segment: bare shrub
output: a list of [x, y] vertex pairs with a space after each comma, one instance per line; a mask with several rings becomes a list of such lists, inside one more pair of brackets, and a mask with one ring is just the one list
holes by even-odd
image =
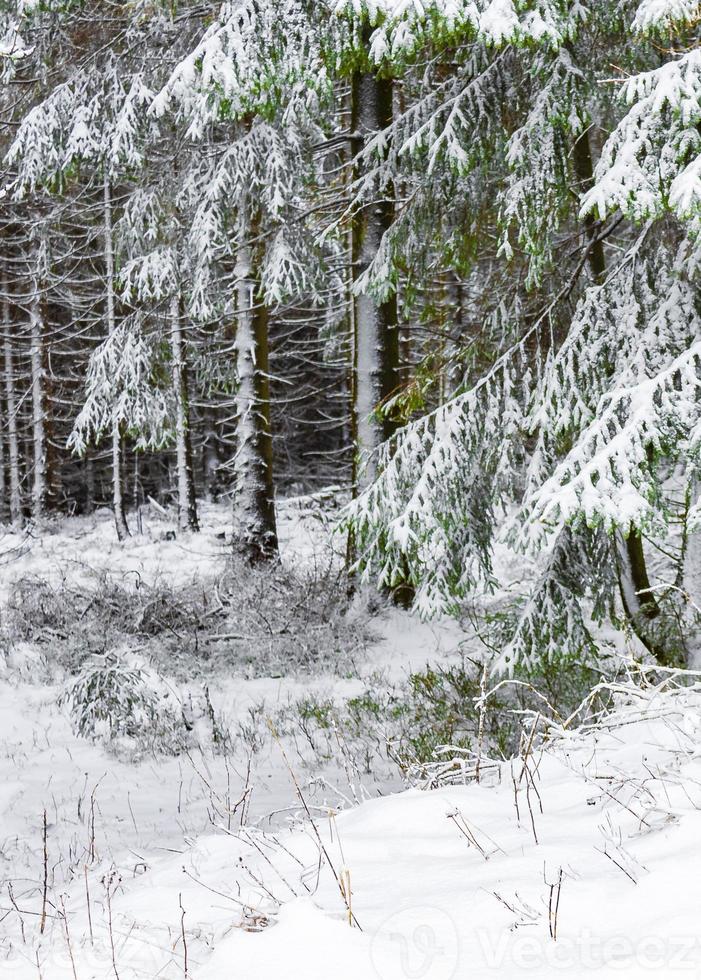
[[75, 620], [76, 612], [73, 602], [73, 596], [63, 588], [55, 588], [47, 581], [35, 576], [27, 576], [16, 581], [11, 588], [5, 614], [5, 630], [12, 641], [39, 641], [65, 637], [71, 623]]
[[[18, 580], [11, 590], [3, 626], [7, 649], [32, 648], [36, 653], [36, 679], [66, 684], [60, 701], [69, 709], [79, 735], [116, 744], [127, 739], [132, 750], [177, 751], [191, 726], [184, 718], [190, 712], [192, 724], [212, 714], [211, 701], [195, 698], [186, 711], [163, 691], [163, 677], [177, 684], [199, 681], [206, 687], [216, 675], [272, 676], [325, 672], [343, 674], [355, 673], [354, 658], [370, 639], [363, 615], [350, 613], [349, 591], [343, 577], [329, 564], [292, 572], [281, 564], [255, 569], [233, 561], [219, 578], [175, 588], [162, 580], [152, 584], [133, 577], [116, 581], [106, 573], [86, 574], [78, 581], [52, 583], [35, 577]], [[222, 719], [210, 719], [212, 745], [218, 750], [228, 751], [233, 737], [254, 748], [262, 741], [255, 716], [230, 732]]]
[[106, 573], [89, 575], [81, 585], [65, 582], [55, 585], [36, 577], [19, 579], [11, 590], [5, 616], [5, 634], [9, 643], [24, 641], [51, 648], [51, 662], [75, 674], [87, 658], [120, 647], [127, 640], [136, 641], [158, 668], [183, 680], [222, 670], [258, 675], [324, 671], [345, 674], [353, 670], [355, 656], [371, 639], [363, 616], [349, 615], [349, 590], [344, 576], [330, 562], [297, 571], [278, 563], [255, 569], [232, 560], [222, 577], [175, 588], [162, 580], [151, 584], [139, 579], [128, 584], [111, 579]]
[[350, 615], [350, 598], [347, 578], [330, 563], [293, 571], [278, 563], [269, 567], [252, 569], [233, 562], [218, 585], [215, 593], [221, 605], [220, 613], [211, 619], [213, 628], [206, 634], [205, 641], [211, 651], [211, 663], [217, 667], [242, 670], [249, 675], [273, 675], [326, 672], [344, 675], [355, 672], [356, 657], [372, 639], [365, 616]]

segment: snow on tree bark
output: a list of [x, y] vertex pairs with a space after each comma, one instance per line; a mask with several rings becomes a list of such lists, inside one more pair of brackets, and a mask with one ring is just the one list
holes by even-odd
[[2, 314], [3, 318], [5, 390], [7, 415], [9, 479], [9, 510], [11, 522], [15, 525], [21, 523], [22, 515], [20, 469], [20, 451], [18, 434], [17, 415], [18, 408], [15, 387], [15, 376], [13, 326], [9, 297], [7, 276], [3, 273], [1, 286], [2, 292]]
[[4, 434], [0, 434], [0, 520], [5, 524], [9, 511], [9, 507], [7, 497], [6, 451], [6, 447]]
[[[107, 329], [109, 337], [114, 334], [116, 327], [114, 285], [114, 265], [112, 215], [112, 198], [109, 174], [106, 169], [103, 178], [104, 247], [105, 260]], [[114, 421], [111, 430], [113, 507], [118, 540], [123, 541], [131, 534], [126, 520], [123, 493], [123, 475], [122, 471], [123, 439], [119, 423]]]
[[237, 361], [238, 386], [236, 396], [236, 486], [234, 500], [234, 547], [251, 563], [276, 557], [278, 545], [274, 503], [272, 444], [270, 420], [270, 393], [268, 357], [268, 310], [258, 298], [259, 283], [255, 273], [253, 251], [249, 244], [241, 244], [238, 249], [235, 273], [237, 280], [236, 336], [234, 345]]
[[173, 386], [176, 403], [176, 446], [178, 489], [178, 522], [181, 530], [199, 531], [190, 436], [190, 425], [187, 368], [179, 296], [176, 292], [171, 299], [170, 310], [171, 329], [170, 333]]
[[32, 411], [33, 468], [32, 499], [32, 516], [37, 523], [44, 518], [47, 508], [48, 486], [48, 449], [46, 427], [46, 383], [44, 363], [44, 326], [42, 312], [41, 279], [40, 266], [43, 260], [40, 244], [34, 250], [34, 267], [31, 281], [30, 316], [30, 352]]

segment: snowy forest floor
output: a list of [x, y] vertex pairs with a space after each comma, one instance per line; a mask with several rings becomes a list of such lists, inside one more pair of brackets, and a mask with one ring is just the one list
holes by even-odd
[[[476, 783], [474, 757], [458, 739], [442, 766], [424, 760], [453, 730], [451, 696], [479, 697], [479, 686], [465, 690], [461, 670], [475, 643], [455, 623], [423, 624], [402, 611], [357, 600], [345, 605], [329, 532], [331, 497], [290, 500], [279, 507], [283, 568], [278, 576], [232, 568], [224, 577], [228, 513], [224, 507], [205, 507], [201, 535], [172, 536], [168, 516], [144, 510], [140, 534], [118, 547], [108, 513], [68, 520], [39, 534], [6, 535], [0, 542], [4, 646], [0, 661], [0, 977], [57, 980], [184, 978], [195, 980], [392, 980], [538, 976], [701, 976], [701, 754], [701, 676], [635, 676], [599, 691], [605, 713], [579, 715], [568, 725], [548, 707], [518, 717], [509, 736], [514, 759], [496, 762], [483, 755]], [[110, 698], [124, 725], [85, 708]], [[102, 690], [88, 686], [97, 662]], [[462, 770], [465, 785], [448, 785]]]

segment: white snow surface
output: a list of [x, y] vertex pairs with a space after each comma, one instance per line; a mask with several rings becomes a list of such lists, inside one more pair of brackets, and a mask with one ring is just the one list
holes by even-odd
[[[52, 583], [94, 581], [95, 574], [105, 573], [116, 580], [138, 587], [140, 578], [152, 585], [162, 579], [174, 587], [221, 574], [223, 562], [229, 551], [227, 540], [233, 531], [230, 506], [200, 502], [198, 506], [203, 533], [194, 534], [178, 532], [171, 540], [166, 536], [177, 528], [175, 517], [170, 520], [152, 507], [143, 508], [141, 522], [142, 533], [138, 533], [136, 515], [128, 515], [133, 536], [121, 544], [117, 541], [111, 512], [103, 508], [91, 516], [74, 518], [17, 531], [6, 527], [0, 535], [0, 562], [3, 566], [0, 596], [4, 599], [12, 582], [27, 575], [38, 575]], [[319, 560], [328, 546], [328, 522], [320, 510], [313, 517], [306, 511], [301, 518], [299, 511], [311, 498], [294, 498], [279, 509], [278, 518], [280, 538], [286, 561], [292, 563]]]
[[[697, 975], [701, 965], [698, 923], [701, 912], [701, 861], [697, 847], [701, 826], [701, 761], [698, 750], [701, 697], [698, 691], [649, 692], [634, 699], [626, 695], [616, 718], [587, 732], [561, 732], [526, 758], [489, 769], [479, 784], [393, 794], [343, 812], [318, 810], [314, 820], [267, 832], [260, 827], [186, 837], [172, 854], [153, 841], [141, 852], [110, 853], [99, 832], [95, 862], [87, 870], [93, 938], [91, 943], [84, 876], [77, 873], [64, 889], [73, 965], [64, 924], [52, 903], [44, 936], [38, 936], [35, 921], [26, 913], [27, 944], [15, 941], [0, 965], [2, 977], [36, 977], [36, 957], [46, 978], [101, 977], [115, 976], [111, 944], [121, 979], [184, 976], [183, 925], [190, 977], [217, 980], [243, 976], [263, 980], [327, 980], [476, 977], [623, 977]], [[9, 810], [30, 774], [25, 771], [15, 784], [5, 782], [0, 800]], [[353, 926], [334, 877], [351, 882]], [[111, 940], [104, 876], [113, 873]], [[76, 837], [88, 830], [75, 816]], [[39, 910], [38, 898], [23, 905]], [[142, 795], [132, 780], [137, 805]]]
[[[126, 762], [75, 736], [51, 689], [30, 683], [33, 650], [18, 646], [0, 680], [0, 979], [112, 980], [239, 980], [435, 980], [538, 977], [662, 978], [701, 975], [701, 674], [649, 686], [631, 682], [614, 689], [611, 712], [579, 728], [557, 723], [525, 743], [522, 758], [483, 766], [480, 783], [409, 791], [369, 778], [355, 806], [350, 795], [312, 787], [287, 746], [275, 745], [256, 765], [247, 827], [224, 821], [222, 799], [237, 800], [247, 780], [243, 768], [200, 756]], [[85, 564], [120, 575], [165, 576], [182, 581], [216, 571], [225, 546], [215, 533], [227, 527], [227, 514], [212, 507], [202, 537], [161, 541], [162, 521], [120, 550], [106, 518], [79, 519], [27, 543], [32, 547], [5, 568], [4, 585], [18, 574], [84, 575]], [[402, 671], [453, 652], [459, 637], [454, 627], [423, 625], [395, 611], [377, 623], [380, 639], [368, 655], [368, 667]], [[351, 694], [358, 678], [234, 678], [216, 693], [237, 715], [262, 698], [272, 705], [312, 690]], [[287, 561], [313, 561], [320, 534], [290, 512], [280, 520]], [[43, 810], [46, 814], [47, 889], [43, 902]]]

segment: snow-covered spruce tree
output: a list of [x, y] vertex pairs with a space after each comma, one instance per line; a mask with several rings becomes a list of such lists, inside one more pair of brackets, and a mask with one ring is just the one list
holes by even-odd
[[[17, 208], [7, 193], [13, 175], [6, 170], [0, 208], [3, 240], [3, 351], [6, 374], [3, 385], [8, 407], [5, 426], [8, 472], [5, 484], [9, 491], [9, 514], [14, 524], [20, 520], [22, 511], [21, 484], [25, 474], [29, 491], [26, 502], [34, 520], [41, 521], [58, 500], [50, 392], [52, 387], [48, 366], [51, 329], [48, 320], [49, 291], [52, 274], [51, 208], [45, 202], [29, 201]], [[33, 16], [24, 4], [6, 4], [0, 12], [0, 103], [5, 124], [0, 146], [0, 153], [4, 153], [10, 135], [35, 96], [46, 67]], [[20, 450], [26, 451], [25, 473], [20, 472]], [[46, 20], [53, 20], [53, 13], [47, 9]], [[25, 430], [20, 423], [20, 415], [24, 416]], [[25, 412], [21, 408], [26, 403], [31, 409]]]
[[[354, 457], [353, 494], [368, 486], [377, 475], [378, 446], [395, 432], [400, 420], [426, 396], [425, 379], [435, 371], [412, 365], [421, 344], [421, 323], [427, 327], [427, 358], [433, 366], [444, 358], [436, 352], [436, 323], [441, 314], [437, 305], [428, 299], [433, 283], [445, 276], [444, 259], [450, 252], [450, 217], [456, 212], [456, 201], [465, 201], [468, 213], [463, 215], [465, 232], [477, 207], [466, 183], [440, 159], [458, 144], [452, 136], [444, 134], [443, 147], [434, 146], [431, 158], [424, 151], [438, 128], [469, 128], [485, 112], [470, 116], [460, 110], [462, 97], [474, 109], [474, 92], [468, 92], [475, 74], [472, 54], [465, 45], [453, 59], [448, 80], [438, 59], [419, 57], [415, 66], [411, 55], [420, 44], [413, 32], [422, 33], [426, 26], [418, 7], [401, 10], [389, 6], [338, 2], [335, 12], [349, 27], [341, 36], [340, 67], [350, 75], [353, 164], [347, 215], [351, 215], [352, 271], [353, 396], [351, 406]], [[395, 600], [407, 605], [413, 599], [409, 573], [402, 575], [398, 567], [388, 585]], [[350, 527], [347, 552], [351, 565], [356, 555], [355, 534]], [[477, 126], [471, 135], [475, 145], [485, 146]], [[439, 332], [439, 347], [444, 348], [444, 334], [455, 328]], [[441, 362], [438, 377], [446, 373]]]
[[[632, 24], [639, 37], [647, 34], [671, 44], [668, 63], [631, 76], [621, 85], [621, 98], [631, 106], [606, 143], [596, 170], [596, 182], [584, 198], [582, 212], [587, 220], [620, 214], [638, 224], [647, 222], [644, 236], [654, 240], [662, 236], [676, 245], [659, 262], [653, 293], [660, 309], [649, 314], [652, 331], [641, 343], [650, 345], [647, 359], [639, 358], [636, 372], [621, 371], [617, 396], [611, 400], [616, 413], [627, 420], [625, 448], [629, 465], [618, 464], [614, 481], [617, 493], [631, 500], [641, 497], [648, 503], [630, 507], [627, 552], [652, 528], [667, 536], [675, 516], [660, 489], [674, 464], [677, 468], [677, 480], [683, 475], [684, 499], [692, 506], [692, 517], [685, 534], [696, 527], [693, 516], [697, 491], [698, 408], [692, 395], [697, 373], [698, 299], [693, 285], [698, 257], [699, 206], [701, 159], [701, 64], [698, 31], [701, 9], [697, 3], [647, 0], [639, 4]], [[632, 580], [654, 615], [659, 613], [654, 592], [645, 581]], [[645, 279], [637, 253], [631, 265]], [[676, 230], [668, 227], [670, 213], [678, 223]], [[680, 568], [677, 584], [684, 581], [684, 568]]]
[[[623, 480], [595, 468], [588, 471], [598, 489], [592, 509], [583, 505], [589, 498], [575, 478], [588, 432], [630, 366], [624, 362], [599, 363], [599, 386], [590, 387], [585, 336], [600, 350], [599, 333], [584, 310], [594, 294], [605, 306], [617, 296], [633, 258], [642, 253], [627, 231], [619, 233], [625, 257], [606, 270], [602, 244], [615, 230], [584, 217], [577, 226], [571, 202], [591, 182], [590, 149], [586, 136], [592, 109], [602, 121], [610, 110], [596, 83], [596, 67], [589, 63], [593, 33], [609, 38], [616, 15], [608, 5], [589, 20], [575, 4], [523, 5], [499, 43], [472, 25], [474, 43], [488, 42], [492, 64], [503, 50], [515, 53], [511, 88], [521, 96], [507, 130], [506, 165], [498, 195], [503, 258], [528, 260], [527, 284], [532, 295], [546, 279], [552, 295], [538, 313], [532, 310], [511, 345], [453, 401], [403, 430], [382, 450], [379, 478], [351, 509], [351, 522], [363, 549], [359, 566], [388, 586], [409, 572], [417, 589], [416, 605], [425, 614], [457, 609], [464, 598], [494, 584], [492, 551], [500, 515], [515, 502], [521, 521], [507, 523], [499, 536], [520, 547], [542, 549], [543, 576], [518, 613], [501, 658], [502, 667], [583, 654], [592, 644], [583, 600], [592, 599], [598, 615], [611, 606], [610, 583], [618, 567], [625, 608], [642, 641], [666, 662], [674, 653], [653, 625], [657, 603], [641, 594], [647, 574], [642, 560], [633, 579], [626, 573], [642, 553], [639, 534], [644, 524], [628, 507], [614, 515], [612, 486]], [[655, 337], [654, 305], [636, 299], [640, 312], [636, 327]], [[475, 172], [471, 144], [462, 142], [462, 156], [453, 150], [455, 164], [465, 176]], [[561, 375], [570, 333], [582, 343], [564, 385]], [[548, 31], [532, 32], [534, 7], [551, 10]], [[574, 259], [568, 269], [553, 259], [566, 241]], [[665, 256], [643, 255], [649, 269], [665, 268]], [[448, 145], [441, 126], [428, 131], [433, 145]], [[555, 387], [561, 392], [559, 422], [550, 411]], [[613, 334], [622, 351], [636, 348], [637, 341]], [[623, 439], [611, 423], [607, 438], [619, 449]], [[616, 539], [635, 543], [620, 559]], [[585, 291], [587, 270], [593, 293]]]
[[[20, 199], [42, 187], [60, 190], [77, 171], [99, 191], [101, 197], [104, 270], [104, 314], [107, 338], [93, 359], [88, 372], [85, 406], [78, 417], [69, 445], [78, 452], [86, 447], [90, 437], [100, 438], [109, 430], [112, 445], [113, 503], [118, 538], [122, 541], [128, 534], [123, 495], [122, 450], [124, 436], [138, 421], [130, 416], [129, 398], [137, 397], [140, 413], [148, 412], [149, 392], [135, 394], [135, 385], [149, 380], [139, 365], [121, 391], [113, 387], [113, 378], [125, 382], [125, 365], [115, 374], [102, 370], [116, 356], [123, 356], [133, 347], [123, 340], [116, 307], [114, 239], [114, 187], [124, 173], [142, 165], [142, 118], [151, 94], [139, 72], [127, 77], [117, 56], [109, 54], [101, 62], [76, 71], [24, 117], [8, 154], [8, 162], [18, 171], [13, 194]], [[152, 430], [161, 433], [161, 397], [156, 394], [153, 407], [155, 417]], [[135, 339], [133, 349], [138, 351], [136, 365], [144, 353]], [[151, 443], [140, 434], [143, 445]]]
[[182, 530], [198, 531], [198, 518], [192, 453], [188, 361], [187, 319], [184, 314], [183, 290], [189, 281], [184, 255], [184, 217], [178, 207], [179, 192], [172, 173], [164, 166], [159, 183], [148, 189], [140, 189], [131, 194], [118, 227], [118, 237], [124, 260], [119, 275], [120, 290], [125, 303], [150, 311], [150, 317], [157, 322], [157, 332], [165, 334], [170, 352], [170, 363], [174, 404], [176, 461], [178, 490], [178, 523]]
[[[375, 475], [376, 449], [396, 429], [398, 415], [400, 363], [399, 312], [406, 318], [415, 313], [417, 280], [439, 274], [438, 251], [445, 262], [453, 249], [444, 215], [456, 212], [449, 193], [475, 195], [467, 180], [457, 189], [455, 179], [477, 173], [476, 183], [484, 178], [484, 158], [498, 152], [499, 140], [491, 121], [498, 122], [502, 107], [496, 95], [505, 74], [499, 57], [492, 60], [484, 45], [499, 44], [516, 32], [528, 39], [556, 28], [536, 11], [526, 12], [522, 21], [510, 5], [483, 4], [366, 2], [336, 0], [335, 14], [349, 26], [333, 39], [342, 46], [337, 56], [341, 74], [348, 72], [351, 82], [352, 134], [355, 151], [351, 196], [354, 284], [355, 387], [356, 441], [361, 482], [366, 485]], [[562, 15], [557, 13], [558, 28], [562, 30]], [[479, 211], [472, 199], [469, 210]]]
[[[2, 199], [0, 213], [9, 277], [7, 297], [11, 308], [14, 383], [16, 387], [20, 481], [32, 482], [31, 374], [28, 307], [31, 212], [45, 216], [51, 262], [44, 295], [44, 335], [49, 372], [47, 418], [60, 486], [55, 503], [81, 509], [112, 499], [108, 447], [85, 442], [82, 457], [65, 451], [72, 424], [84, 405], [83, 388], [90, 353], [104, 337], [106, 323], [104, 188], [99, 166], [87, 159], [80, 159], [54, 181], [41, 178], [22, 200]], [[121, 218], [136, 188], [156, 192], [177, 167], [171, 186], [181, 222], [182, 326], [191, 365], [190, 426], [195, 481], [217, 497], [231, 488], [227, 478], [234, 465], [235, 332], [233, 328], [236, 258], [227, 234], [209, 256], [195, 254], [193, 240], [206, 241], [206, 235], [186, 236], [208, 192], [217, 161], [227, 151], [231, 129], [226, 119], [208, 127], [201, 140], [188, 142], [170, 121], [156, 128], [144, 113], [142, 164], [124, 167], [110, 189], [114, 271], [120, 282], [125, 263], [140, 260], [139, 250], [125, 251], [126, 241], [120, 237]], [[193, 49], [208, 20], [207, 10], [194, 2], [172, 5], [148, 0], [111, 4], [45, 0], [28, 14], [20, 32], [26, 41], [27, 61], [7, 61], [13, 84], [3, 89], [3, 118], [11, 121], [0, 137], [4, 152], [29, 112], [105, 60], [118, 60], [124, 83], [141, 74], [147, 87], [158, 91], [182, 56]], [[327, 286], [269, 304], [271, 419], [280, 486], [317, 486], [323, 481], [344, 479], [350, 455], [342, 441], [348, 394], [336, 381], [344, 375], [345, 340], [338, 325], [338, 295], [326, 310]], [[152, 353], [156, 402], [174, 375], [168, 297], [158, 300], [126, 294], [119, 285], [114, 296], [116, 322], [127, 320]], [[177, 448], [155, 443], [134, 454], [136, 442], [128, 433], [122, 449], [124, 500], [167, 499], [183, 483], [176, 471]], [[299, 179], [317, 222], [327, 206], [305, 175]], [[340, 250], [331, 271], [337, 279], [345, 272]], [[170, 397], [173, 440], [176, 434], [177, 399]], [[315, 165], [332, 158], [317, 145]], [[285, 239], [292, 240], [301, 224], [289, 228]], [[4, 416], [4, 436], [9, 440], [9, 418]]]
[[190, 239], [194, 255], [195, 307], [207, 312], [206, 287], [215, 272], [220, 285], [228, 279], [232, 287], [228, 307], [235, 319], [237, 446], [235, 464], [234, 516], [236, 547], [250, 562], [273, 557], [277, 552], [271, 431], [268, 323], [272, 311], [289, 297], [315, 294], [322, 271], [319, 252], [306, 228], [305, 186], [313, 177], [308, 147], [319, 140], [319, 95], [328, 85], [310, 18], [314, 5], [296, 0], [269, 0], [263, 3], [234, 0], [223, 4], [218, 17], [189, 57], [180, 63], [153, 106], [158, 115], [170, 111], [187, 126], [191, 141], [218, 140], [218, 149], [202, 167], [201, 198], [195, 210]]
[[[336, 3], [336, 14], [349, 28], [338, 36], [342, 47], [339, 57], [341, 72], [349, 72], [351, 85], [351, 132], [354, 152], [350, 201], [353, 282], [352, 288], [353, 384], [352, 412], [354, 451], [353, 493], [369, 485], [377, 474], [377, 450], [382, 441], [391, 437], [409, 403], [416, 407], [416, 393], [422, 391], [426, 370], [415, 373], [410, 365], [412, 347], [418, 346], [417, 317], [432, 321], [429, 336], [435, 325], [435, 306], [429, 315], [424, 298], [427, 283], [443, 275], [433, 244], [444, 257], [451, 248], [445, 241], [444, 215], [455, 210], [450, 197], [466, 190], [448, 179], [440, 161], [442, 149], [435, 145], [432, 160], [421, 151], [448, 117], [448, 128], [470, 126], [458, 105], [464, 93], [467, 102], [474, 98], [465, 91], [474, 73], [471, 51], [463, 62], [464, 48], [455, 59], [447, 84], [444, 64], [436, 70], [435, 59], [420, 56], [416, 67], [411, 60], [433, 29], [443, 36], [450, 26], [437, 24], [445, 12], [419, 5], [367, 4], [341, 1]], [[394, 597], [406, 604], [413, 592], [397, 569], [390, 585]], [[356, 552], [352, 527], [347, 541], [350, 560]], [[457, 143], [450, 135], [443, 141], [449, 155]], [[431, 338], [431, 358], [435, 358], [435, 333]], [[400, 380], [409, 384], [410, 394], [400, 389]]]

